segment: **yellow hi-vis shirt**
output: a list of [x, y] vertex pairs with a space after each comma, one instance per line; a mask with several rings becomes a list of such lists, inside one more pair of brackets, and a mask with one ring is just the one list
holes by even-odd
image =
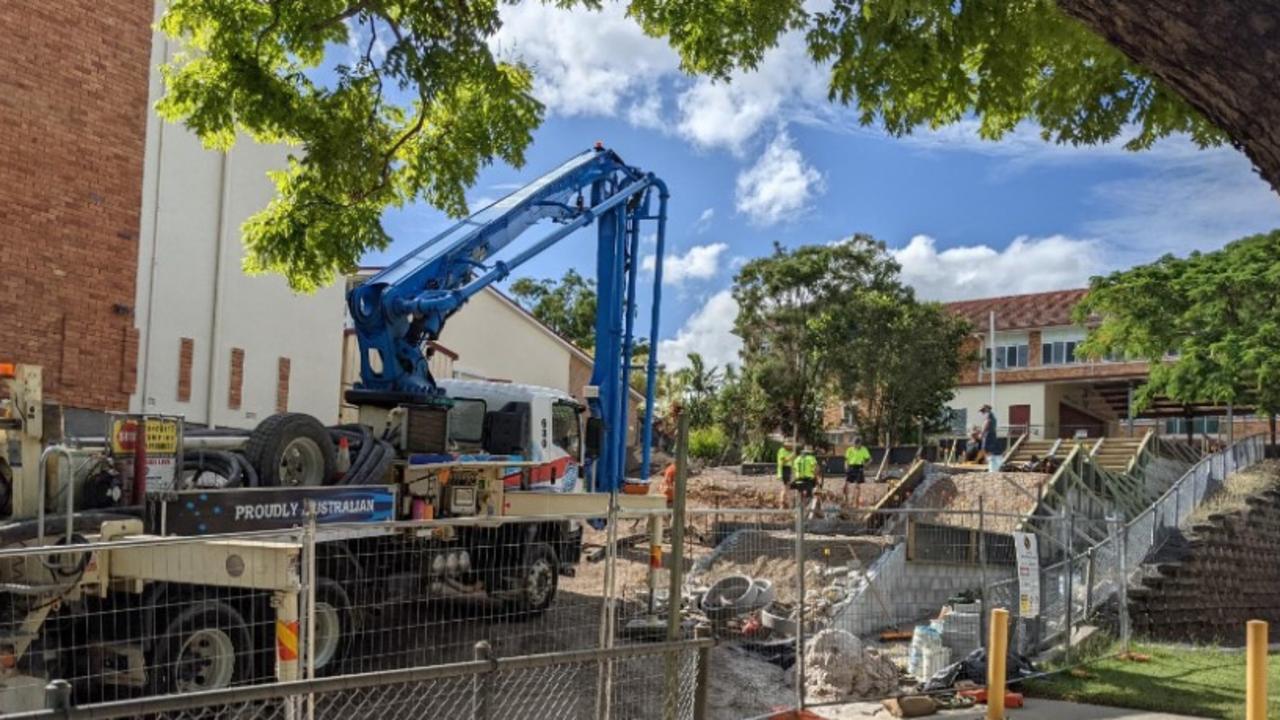
[[792, 464], [795, 455], [785, 447], [780, 447], [777, 452], [776, 457], [776, 462], [777, 476], [780, 480], [783, 476], [783, 468]]
[[816, 476], [817, 460], [815, 456], [809, 453], [804, 453], [795, 459], [793, 465], [796, 480], [803, 480], [814, 479]]
[[871, 461], [871, 454], [868, 448], [864, 446], [851, 446], [845, 450], [845, 459], [846, 467], [862, 466]]

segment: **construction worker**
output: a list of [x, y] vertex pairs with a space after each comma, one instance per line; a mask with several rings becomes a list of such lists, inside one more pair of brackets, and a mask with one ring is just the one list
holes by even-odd
[[871, 452], [863, 445], [860, 437], [854, 437], [852, 443], [846, 450], [844, 455], [845, 461], [845, 485], [842, 492], [843, 498], [847, 503], [850, 487], [854, 485], [858, 495], [856, 504], [860, 506], [860, 487], [856, 487], [865, 481], [865, 465], [871, 461]]
[[791, 482], [791, 489], [799, 493], [801, 501], [812, 498], [818, 483], [819, 465], [810, 445], [806, 444], [800, 454], [793, 461], [793, 478]]
[[792, 476], [792, 464], [795, 458], [795, 454], [789, 445], [784, 441], [778, 449], [775, 458], [778, 478], [781, 484], [779, 503], [785, 506]]

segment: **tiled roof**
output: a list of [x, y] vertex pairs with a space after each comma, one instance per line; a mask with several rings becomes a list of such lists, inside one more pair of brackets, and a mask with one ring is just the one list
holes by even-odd
[[1015, 330], [1070, 325], [1074, 324], [1071, 317], [1072, 309], [1087, 293], [1086, 288], [1039, 293], [986, 298], [948, 303], [944, 306], [953, 313], [968, 319], [976, 331], [980, 332], [989, 328], [989, 314], [994, 311], [997, 330]]

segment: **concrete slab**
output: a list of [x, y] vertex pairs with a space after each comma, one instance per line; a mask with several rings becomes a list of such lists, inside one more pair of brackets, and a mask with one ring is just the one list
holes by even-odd
[[[1029, 698], [1023, 708], [1006, 711], [1007, 720], [1204, 720], [1189, 716], [1122, 709]], [[878, 703], [850, 703], [834, 706], [811, 708], [812, 713], [828, 720], [892, 720], [892, 716]], [[957, 720], [980, 720], [985, 718], [986, 706], [978, 706], [972, 710], [941, 712], [928, 717], [937, 718], [953, 718]]]

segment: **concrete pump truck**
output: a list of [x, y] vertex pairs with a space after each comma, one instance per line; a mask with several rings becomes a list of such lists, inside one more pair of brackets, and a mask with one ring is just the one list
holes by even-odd
[[[598, 144], [435, 236], [349, 292], [347, 302], [359, 346], [360, 381], [346, 398], [359, 409], [359, 423], [328, 428], [307, 414], [272, 415], [249, 432], [187, 427], [178, 416], [112, 415], [100, 437], [62, 437], [55, 407], [43, 404], [40, 367], [0, 363], [0, 426], [7, 450], [0, 458], [0, 714], [44, 707], [48, 680], [71, 678], [76, 699], [209, 690], [265, 678], [298, 678], [298, 621], [305, 576], [303, 545], [285, 529], [313, 526], [311, 644], [314, 671], [335, 667], [362, 623], [354, 606], [361, 591], [430, 599], [460, 592], [490, 596], [532, 614], [553, 604], [559, 573], [571, 572], [580, 555], [581, 527], [575, 519], [606, 517], [610, 508], [656, 509], [662, 498], [626, 492], [627, 421], [642, 223], [655, 222], [658, 254], [650, 319], [650, 348], [656, 348], [668, 193], [663, 181]], [[594, 365], [584, 404], [562, 391], [526, 386], [433, 378], [427, 366], [431, 343], [468, 299], [575, 231], [594, 223], [598, 298]], [[648, 356], [640, 477], [647, 479], [657, 357]], [[545, 232], [505, 261], [496, 255], [535, 226]], [[417, 522], [469, 518], [493, 522]], [[255, 625], [246, 618], [265, 616], [272, 621]]]

